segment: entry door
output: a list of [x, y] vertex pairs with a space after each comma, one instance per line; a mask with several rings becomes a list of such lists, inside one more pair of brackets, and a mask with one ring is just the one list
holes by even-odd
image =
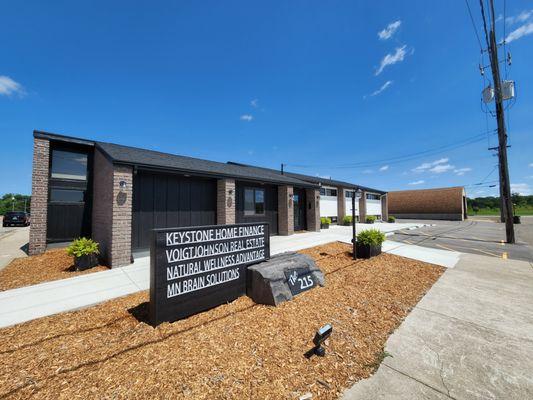
[[306, 230], [306, 198], [304, 189], [297, 189], [295, 188], [293, 192], [294, 222], [294, 231], [302, 230]]

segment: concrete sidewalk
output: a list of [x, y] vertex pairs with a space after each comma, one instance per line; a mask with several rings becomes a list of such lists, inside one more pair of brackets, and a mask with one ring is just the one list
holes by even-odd
[[9, 228], [3, 228], [0, 232], [0, 270], [9, 264], [13, 259], [28, 256], [23, 250], [23, 248], [29, 241], [29, 227], [11, 227]]
[[531, 263], [520, 261], [500, 259], [470, 254], [462, 254], [455, 269], [448, 269], [413, 310], [398, 329], [387, 341], [385, 349], [392, 356], [385, 359], [374, 376], [357, 383], [343, 395], [343, 400], [370, 399], [533, 399], [533, 269]]
[[[42, 317], [86, 307], [143, 290], [149, 289], [149, 257], [137, 258], [134, 263], [125, 267], [40, 284], [6, 291], [0, 293], [0, 328]], [[273, 255], [288, 251], [295, 251], [335, 241], [351, 242], [351, 228], [343, 226], [333, 226], [327, 230], [297, 234], [290, 236], [271, 236], [271, 254]], [[407, 245], [386, 241], [383, 247], [384, 251], [449, 267], [453, 267], [457, 261], [460, 253], [456, 253]], [[358, 231], [372, 227], [380, 229], [385, 232], [400, 229], [416, 228], [416, 224], [376, 224], [372, 225], [358, 224]]]

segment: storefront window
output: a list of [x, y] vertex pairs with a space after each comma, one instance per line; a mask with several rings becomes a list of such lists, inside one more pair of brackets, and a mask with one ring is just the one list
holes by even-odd
[[265, 215], [265, 193], [264, 189], [245, 188], [244, 193], [244, 216], [252, 216]]
[[84, 190], [68, 189], [63, 189], [51, 188], [50, 195], [50, 202], [84, 202]]
[[60, 150], [52, 150], [52, 160], [51, 177], [55, 179], [62, 179], [82, 181], [87, 180], [87, 154]]

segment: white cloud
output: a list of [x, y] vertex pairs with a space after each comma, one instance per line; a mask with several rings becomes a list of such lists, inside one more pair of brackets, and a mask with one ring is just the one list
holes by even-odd
[[529, 167], [533, 167], [533, 163], [531, 163], [530, 162]]
[[428, 170], [431, 172], [436, 173], [438, 174], [446, 172], [451, 170], [454, 169], [454, 166], [449, 164], [439, 164], [435, 166], [432, 168]]
[[425, 181], [423, 180], [416, 180], [418, 181], [409, 182], [408, 185], [419, 185], [425, 183]]
[[533, 10], [523, 10], [521, 13], [515, 16], [511, 16], [506, 18], [506, 23], [511, 24], [528, 21], [527, 20], [532, 16], [533, 16]]
[[10, 96], [15, 94], [20, 96], [24, 96], [26, 94], [24, 89], [22, 85], [14, 80], [7, 76], [0, 76], [0, 95]]
[[253, 120], [253, 116], [248, 114], [245, 114], [240, 116], [240, 120], [249, 122]]
[[390, 80], [386, 82], [379, 88], [379, 89], [373, 92], [370, 96], [375, 96], [381, 93], [389, 87], [389, 86], [394, 82]]
[[378, 32], [378, 36], [380, 40], [386, 40], [392, 37], [394, 34], [399, 28], [401, 24], [401, 20], [397, 20], [397, 21], [391, 23], [384, 29]]
[[366, 169], [361, 172], [364, 174], [370, 174], [374, 172], [372, 169]]
[[450, 158], [442, 158], [431, 162], [427, 162], [420, 165], [412, 169], [411, 171], [416, 172], [424, 172], [430, 169], [431, 168], [436, 166], [440, 164], [444, 164], [448, 162]]
[[376, 76], [380, 74], [387, 66], [397, 64], [395, 63], [402, 62], [407, 54], [406, 49], [406, 45], [404, 45], [404, 46], [396, 48], [394, 54], [389, 53], [382, 59], [380, 63], [380, 67], [376, 70], [375, 74]]
[[467, 172], [469, 172], [473, 169], [469, 167], [465, 167], [463, 168], [459, 168], [454, 170], [454, 174], [455, 173], [459, 176], [461, 176], [465, 174]]
[[529, 23], [523, 25], [513, 31], [505, 38], [505, 42], [508, 43], [521, 38], [521, 37], [526, 36], [533, 33], [533, 22], [529, 22]]
[[250, 105], [255, 108], [259, 107], [258, 106], [258, 101], [260, 101], [256, 98], [257, 99], [254, 99], [250, 101]]
[[389, 169], [389, 165], [385, 165], [381, 167], [380, 166], [379, 171], [387, 171]]
[[531, 195], [532, 193], [530, 186], [526, 183], [514, 183], [516, 184], [511, 183], [511, 192], [514, 193], [518, 193], [522, 195]]

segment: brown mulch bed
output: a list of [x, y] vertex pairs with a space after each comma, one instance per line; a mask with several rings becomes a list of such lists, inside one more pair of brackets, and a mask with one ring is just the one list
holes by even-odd
[[75, 271], [73, 257], [67, 255], [66, 249], [51, 249], [40, 255], [15, 259], [10, 264], [0, 271], [0, 291], [32, 285], [44, 282], [68, 278], [79, 275], [106, 270], [109, 268], [99, 265], [84, 271]]
[[[385, 341], [442, 273], [444, 268], [384, 253], [370, 260], [351, 261], [348, 245], [335, 243], [302, 251], [315, 258], [326, 275], [326, 287], [313, 289], [276, 308], [255, 304], [245, 296], [231, 303], [171, 324], [166, 323], [154, 328], [146, 324], [148, 294], [144, 292], [111, 301], [88, 309], [48, 317], [0, 330], [0, 398], [72, 398], [265, 399], [297, 399], [310, 391], [315, 399], [333, 399], [354, 382], [372, 374], [382, 360]], [[328, 322], [332, 324], [334, 331], [328, 343], [326, 357], [306, 359], [303, 355], [312, 345], [311, 341], [317, 328]]]

